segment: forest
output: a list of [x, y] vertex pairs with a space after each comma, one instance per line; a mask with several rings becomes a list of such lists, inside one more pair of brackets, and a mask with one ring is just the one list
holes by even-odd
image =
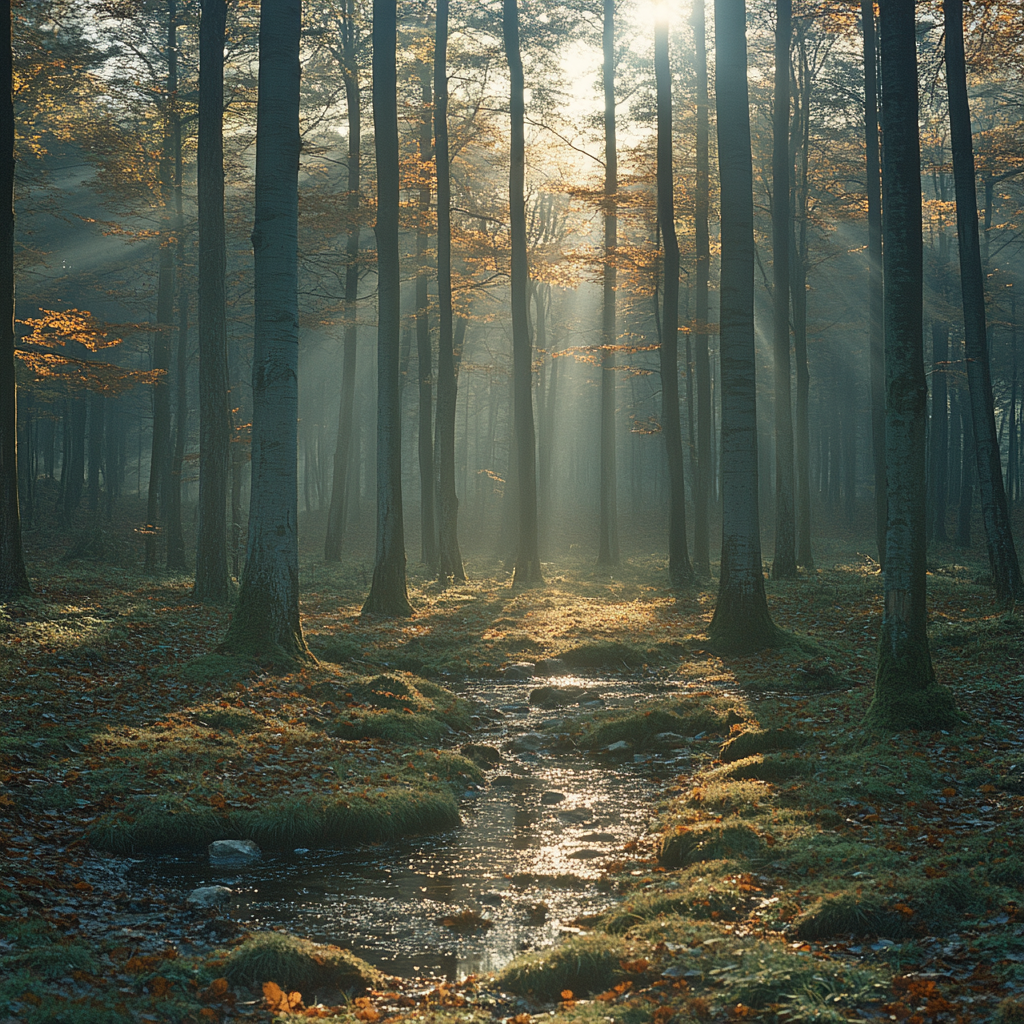
[[1024, 526], [1024, 367], [1018, 367], [1017, 283], [1024, 285], [1024, 12], [1015, 0], [11, 0], [0, 23], [3, 237], [0, 256], [0, 1024], [324, 1020], [338, 1024], [697, 1024], [702, 1021], [1024, 1023], [1024, 684], [1018, 539]]

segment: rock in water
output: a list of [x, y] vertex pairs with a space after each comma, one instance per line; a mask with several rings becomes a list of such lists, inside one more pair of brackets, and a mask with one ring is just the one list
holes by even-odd
[[233, 890], [225, 886], [216, 885], [210, 886], [198, 887], [191, 892], [186, 899], [186, 903], [199, 909], [208, 909], [225, 903], [233, 893]]
[[558, 658], [545, 658], [539, 660], [536, 664], [536, 671], [538, 675], [549, 677], [567, 675], [568, 669], [564, 661]]
[[248, 864], [260, 859], [261, 851], [257, 844], [251, 840], [224, 839], [212, 842], [208, 848], [208, 853], [211, 863], [217, 865], [229, 864], [234, 865]]
[[535, 664], [528, 662], [520, 662], [509, 666], [504, 670], [503, 679], [511, 681], [521, 681], [533, 679]]
[[497, 748], [486, 744], [469, 743], [462, 746], [461, 753], [480, 767], [486, 769], [494, 768], [501, 763], [501, 755]]
[[535, 752], [543, 746], [548, 738], [540, 734], [531, 732], [520, 735], [513, 740], [511, 746], [511, 750], [515, 753]]

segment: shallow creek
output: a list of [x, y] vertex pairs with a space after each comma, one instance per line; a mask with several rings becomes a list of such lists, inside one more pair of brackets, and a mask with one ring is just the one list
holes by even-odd
[[[441, 976], [451, 980], [498, 969], [524, 950], [546, 946], [579, 927], [572, 922], [606, 910], [616, 897], [598, 882], [606, 863], [621, 858], [624, 845], [643, 834], [649, 826], [655, 775], [672, 775], [687, 770], [690, 755], [684, 750], [618, 765], [571, 752], [508, 752], [507, 743], [548, 723], [600, 708], [633, 708], [683, 690], [686, 684], [621, 680], [600, 681], [559, 678], [554, 685], [586, 685], [581, 705], [552, 711], [529, 706], [529, 691], [543, 682], [472, 682], [457, 689], [479, 708], [479, 725], [471, 736], [453, 737], [454, 746], [469, 741], [493, 745], [502, 750], [502, 763], [489, 773], [485, 786], [467, 792], [460, 801], [462, 826], [443, 834], [353, 850], [308, 850], [268, 857], [245, 869], [218, 869], [198, 857], [168, 857], [136, 865], [134, 873], [184, 896], [193, 886], [221, 884], [232, 887], [231, 916], [253, 928], [283, 925], [294, 934], [346, 947], [390, 974]], [[492, 924], [464, 934], [443, 923], [468, 909]]]

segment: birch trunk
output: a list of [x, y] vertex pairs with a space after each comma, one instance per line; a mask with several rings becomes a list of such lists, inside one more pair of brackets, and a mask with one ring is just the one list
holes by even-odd
[[716, 0], [716, 94], [722, 221], [720, 362], [721, 366], [721, 453], [723, 528], [719, 593], [708, 635], [716, 650], [731, 654], [751, 653], [772, 645], [780, 637], [767, 609], [760, 546], [754, 332], [754, 266], [752, 169], [747, 79], [746, 4], [735, 0]]
[[299, 138], [299, 47], [301, 12], [300, 0], [262, 0], [260, 20], [256, 163], [256, 211], [253, 231], [255, 314], [252, 389], [253, 398], [251, 485], [247, 549], [237, 606], [223, 646], [233, 652], [304, 661], [310, 658], [300, 628], [298, 598], [297, 491], [298, 344], [297, 249]]

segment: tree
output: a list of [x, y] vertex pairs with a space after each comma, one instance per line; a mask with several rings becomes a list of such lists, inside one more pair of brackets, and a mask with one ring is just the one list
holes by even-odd
[[373, 0], [373, 38], [372, 95], [378, 192], [376, 228], [378, 271], [378, 313], [377, 528], [375, 562], [370, 591], [362, 609], [364, 613], [400, 616], [412, 615], [406, 585], [401, 463], [399, 202], [399, 144], [398, 140], [396, 42], [397, 37], [396, 4], [387, 0]]
[[660, 338], [661, 406], [661, 430], [665, 440], [669, 481], [669, 576], [672, 587], [684, 587], [693, 581], [693, 571], [689, 561], [687, 545], [684, 468], [679, 415], [678, 361], [679, 247], [675, 226], [672, 127], [671, 81], [668, 45], [668, 26], [666, 18], [659, 18], [655, 27], [655, 64], [657, 103], [657, 211], [664, 255], [664, 298]]
[[346, 242], [342, 384], [337, 437], [333, 463], [332, 485], [325, 541], [325, 561], [332, 562], [340, 561], [348, 501], [348, 482], [350, 477], [356, 376], [358, 330], [355, 314], [359, 285], [359, 263], [360, 227], [358, 217], [361, 164], [360, 156], [362, 115], [357, 56], [363, 42], [358, 32], [354, 0], [345, 0], [340, 30], [341, 48], [338, 58], [344, 81], [348, 129], [346, 210], [349, 218]]
[[762, 569], [758, 504], [758, 477], [754, 327], [753, 184], [747, 78], [746, 3], [735, 0], [716, 0], [716, 88], [719, 170], [721, 193], [721, 303], [720, 350], [722, 395], [721, 444], [723, 527], [719, 592], [708, 636], [720, 652], [745, 655], [776, 643], [779, 633], [768, 612]]
[[0, 160], [0, 193], [3, 197], [3, 212], [0, 224], [2, 235], [0, 258], [0, 305], [5, 311], [0, 328], [0, 600], [8, 600], [29, 593], [30, 587], [23, 557], [18, 486], [17, 443], [17, 396], [14, 351], [15, 340], [14, 323], [15, 282], [14, 265], [15, 122], [13, 100], [14, 74], [11, 28], [12, 10], [9, 1], [5, 6], [0, 33], [0, 79], [4, 93], [0, 106], [0, 141], [6, 155]]
[[885, 392], [881, 191], [878, 124], [874, 0], [861, 0], [864, 58], [866, 184], [868, 212], [868, 324], [872, 453], [873, 463], [876, 546], [879, 562], [884, 568], [887, 508], [885, 464]]
[[776, 471], [775, 506], [775, 549], [772, 567], [773, 579], [787, 579], [796, 577], [793, 428], [791, 405], [791, 386], [789, 295], [790, 284], [789, 251], [791, 236], [789, 128], [790, 124], [790, 51], [792, 31], [792, 0], [776, 0], [772, 189], [774, 408]]
[[926, 388], [923, 355], [923, 244], [915, 3], [911, 0], [887, 0], [881, 5], [880, 38], [882, 83], [883, 199], [885, 212], [884, 295], [885, 330], [887, 527], [884, 572], [884, 603], [874, 695], [865, 719], [869, 726], [882, 729], [939, 728], [955, 724], [959, 720], [948, 691], [936, 684], [927, 639], [925, 458]]
[[226, 512], [230, 438], [230, 423], [226, 319], [226, 250], [224, 209], [223, 113], [226, 0], [203, 0], [200, 28], [200, 69], [198, 138], [199, 326], [199, 394], [200, 416], [198, 531], [194, 598], [203, 603], [220, 603], [227, 600], [230, 592], [227, 555]]
[[601, 357], [600, 458], [599, 565], [616, 565], [619, 561], [615, 419], [616, 397], [615, 347], [616, 343], [616, 281], [615, 252], [617, 244], [617, 222], [616, 195], [618, 187], [615, 93], [615, 0], [603, 0], [603, 52], [602, 79], [604, 98], [604, 238], [605, 256], [602, 271], [602, 340]]
[[517, 466], [518, 514], [514, 585], [530, 585], [542, 582], [539, 555], [535, 434], [532, 395], [532, 365], [529, 329], [528, 293], [529, 277], [524, 190], [525, 186], [525, 82], [520, 46], [517, 0], [502, 0], [503, 38], [510, 79], [510, 129], [509, 213], [511, 244], [511, 302], [513, 345], [513, 400]]
[[1022, 594], [1022, 580], [1010, 524], [1002, 473], [1000, 448], [996, 430], [987, 336], [984, 278], [979, 240], [975, 165], [970, 110], [967, 91], [963, 28], [963, 0], [944, 0], [946, 73], [954, 175], [967, 368], [971, 413], [974, 432], [982, 516], [996, 597], [1005, 606], [1012, 605]]
[[255, 314], [253, 369], [252, 479], [246, 561], [242, 575], [238, 603], [222, 648], [238, 653], [271, 655], [301, 661], [309, 659], [300, 626], [298, 600], [297, 491], [298, 346], [298, 269], [297, 265], [300, 71], [299, 52], [301, 0], [262, 0], [260, 20], [256, 156], [255, 218], [253, 230]]
[[466, 579], [458, 538], [458, 500], [455, 481], [455, 437], [457, 386], [458, 380], [455, 362], [453, 326], [451, 251], [451, 183], [448, 122], [448, 87], [447, 67], [449, 0], [437, 0], [434, 69], [434, 151], [436, 167], [437, 213], [438, 322], [439, 326], [438, 351], [437, 408], [435, 425], [437, 525], [438, 529], [438, 572], [442, 579], [453, 578], [458, 582]]
[[703, 577], [710, 574], [710, 548], [709, 511], [712, 481], [712, 420], [710, 363], [707, 328], [708, 312], [708, 287], [710, 272], [709, 193], [710, 162], [709, 157], [709, 108], [705, 13], [705, 0], [694, 0], [692, 17], [695, 43], [695, 64], [697, 84], [696, 171], [695, 224], [696, 262], [694, 278], [696, 327], [695, 359], [697, 422], [697, 472], [694, 490], [694, 540], [693, 563], [695, 571]]

